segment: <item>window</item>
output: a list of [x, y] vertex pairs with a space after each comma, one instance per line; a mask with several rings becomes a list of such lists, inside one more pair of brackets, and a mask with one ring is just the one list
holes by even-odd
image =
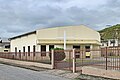
[[21, 53], [21, 50], [18, 51]]
[[21, 50], [19, 50], [19, 58], [21, 58]]
[[8, 50], [4, 50], [4, 52], [8, 52]]
[[90, 52], [90, 46], [85, 46], [86, 52]]
[[41, 45], [41, 51], [46, 51], [46, 45]]
[[33, 52], [35, 52], [35, 45], [33, 45]]
[[5, 48], [10, 48], [10, 45], [5, 45]]
[[15, 47], [15, 56], [17, 56], [17, 47]]
[[25, 56], [25, 45], [23, 48], [23, 56]]
[[[75, 56], [76, 58], [80, 58], [80, 51], [75, 51]], [[73, 45], [73, 49], [80, 50], [80, 46], [78, 45]]]
[[35, 45], [33, 45], [33, 56], [35, 56]]
[[104, 43], [102, 43], [102, 46], [104, 46]]
[[41, 45], [41, 56], [46, 56], [46, 45]]
[[90, 58], [90, 46], [85, 46], [86, 52], [86, 58]]
[[30, 56], [30, 46], [28, 46], [28, 56]]
[[108, 47], [108, 42], [106, 43], [107, 45]]
[[50, 50], [54, 48], [54, 45], [49, 45], [49, 51], [52, 51]]
[[80, 46], [78, 45], [73, 45], [73, 49], [80, 49]]
[[17, 47], [15, 47], [15, 52], [17, 52]]

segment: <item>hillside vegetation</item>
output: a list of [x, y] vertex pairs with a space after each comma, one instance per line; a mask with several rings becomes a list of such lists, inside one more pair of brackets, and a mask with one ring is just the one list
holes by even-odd
[[100, 33], [102, 41], [103, 40], [110, 39], [114, 39], [119, 38], [120, 40], [120, 24], [119, 24], [112, 26], [108, 28], [106, 28], [102, 30], [98, 31]]

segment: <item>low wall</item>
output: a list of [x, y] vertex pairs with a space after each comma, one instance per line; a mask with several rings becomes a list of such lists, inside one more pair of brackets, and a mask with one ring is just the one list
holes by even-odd
[[8, 63], [11, 64], [9, 63], [14, 64], [18, 65], [16, 64], [22, 65], [33, 66], [46, 68], [52, 69], [52, 65], [48, 64], [46, 64], [34, 62], [23, 61], [15, 60], [8, 59], [0, 58], [0, 62]]
[[120, 72], [119, 71], [111, 70], [100, 69], [92, 67], [90, 67], [84, 66], [86, 67], [82, 67], [82, 74], [84, 74], [96, 76], [106, 77], [106, 78], [119, 79], [120, 80]]

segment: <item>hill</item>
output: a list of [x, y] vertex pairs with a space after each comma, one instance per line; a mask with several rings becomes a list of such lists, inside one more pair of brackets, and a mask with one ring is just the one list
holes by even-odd
[[100, 33], [102, 41], [103, 40], [110, 39], [114, 39], [119, 38], [120, 40], [120, 24], [116, 24], [118, 25], [114, 25], [108, 28], [102, 29], [104, 30], [97, 31]]

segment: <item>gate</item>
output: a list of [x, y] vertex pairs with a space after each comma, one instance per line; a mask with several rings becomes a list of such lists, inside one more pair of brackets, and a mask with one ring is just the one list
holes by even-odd
[[[68, 70], [72, 71], [72, 50], [54, 50], [54, 62], [55, 60], [54, 68], [57, 69], [61, 69]], [[57, 59], [63, 58], [64, 56], [64, 59], [59, 60]], [[61, 54], [61, 56], [59, 55], [57, 54]]]

